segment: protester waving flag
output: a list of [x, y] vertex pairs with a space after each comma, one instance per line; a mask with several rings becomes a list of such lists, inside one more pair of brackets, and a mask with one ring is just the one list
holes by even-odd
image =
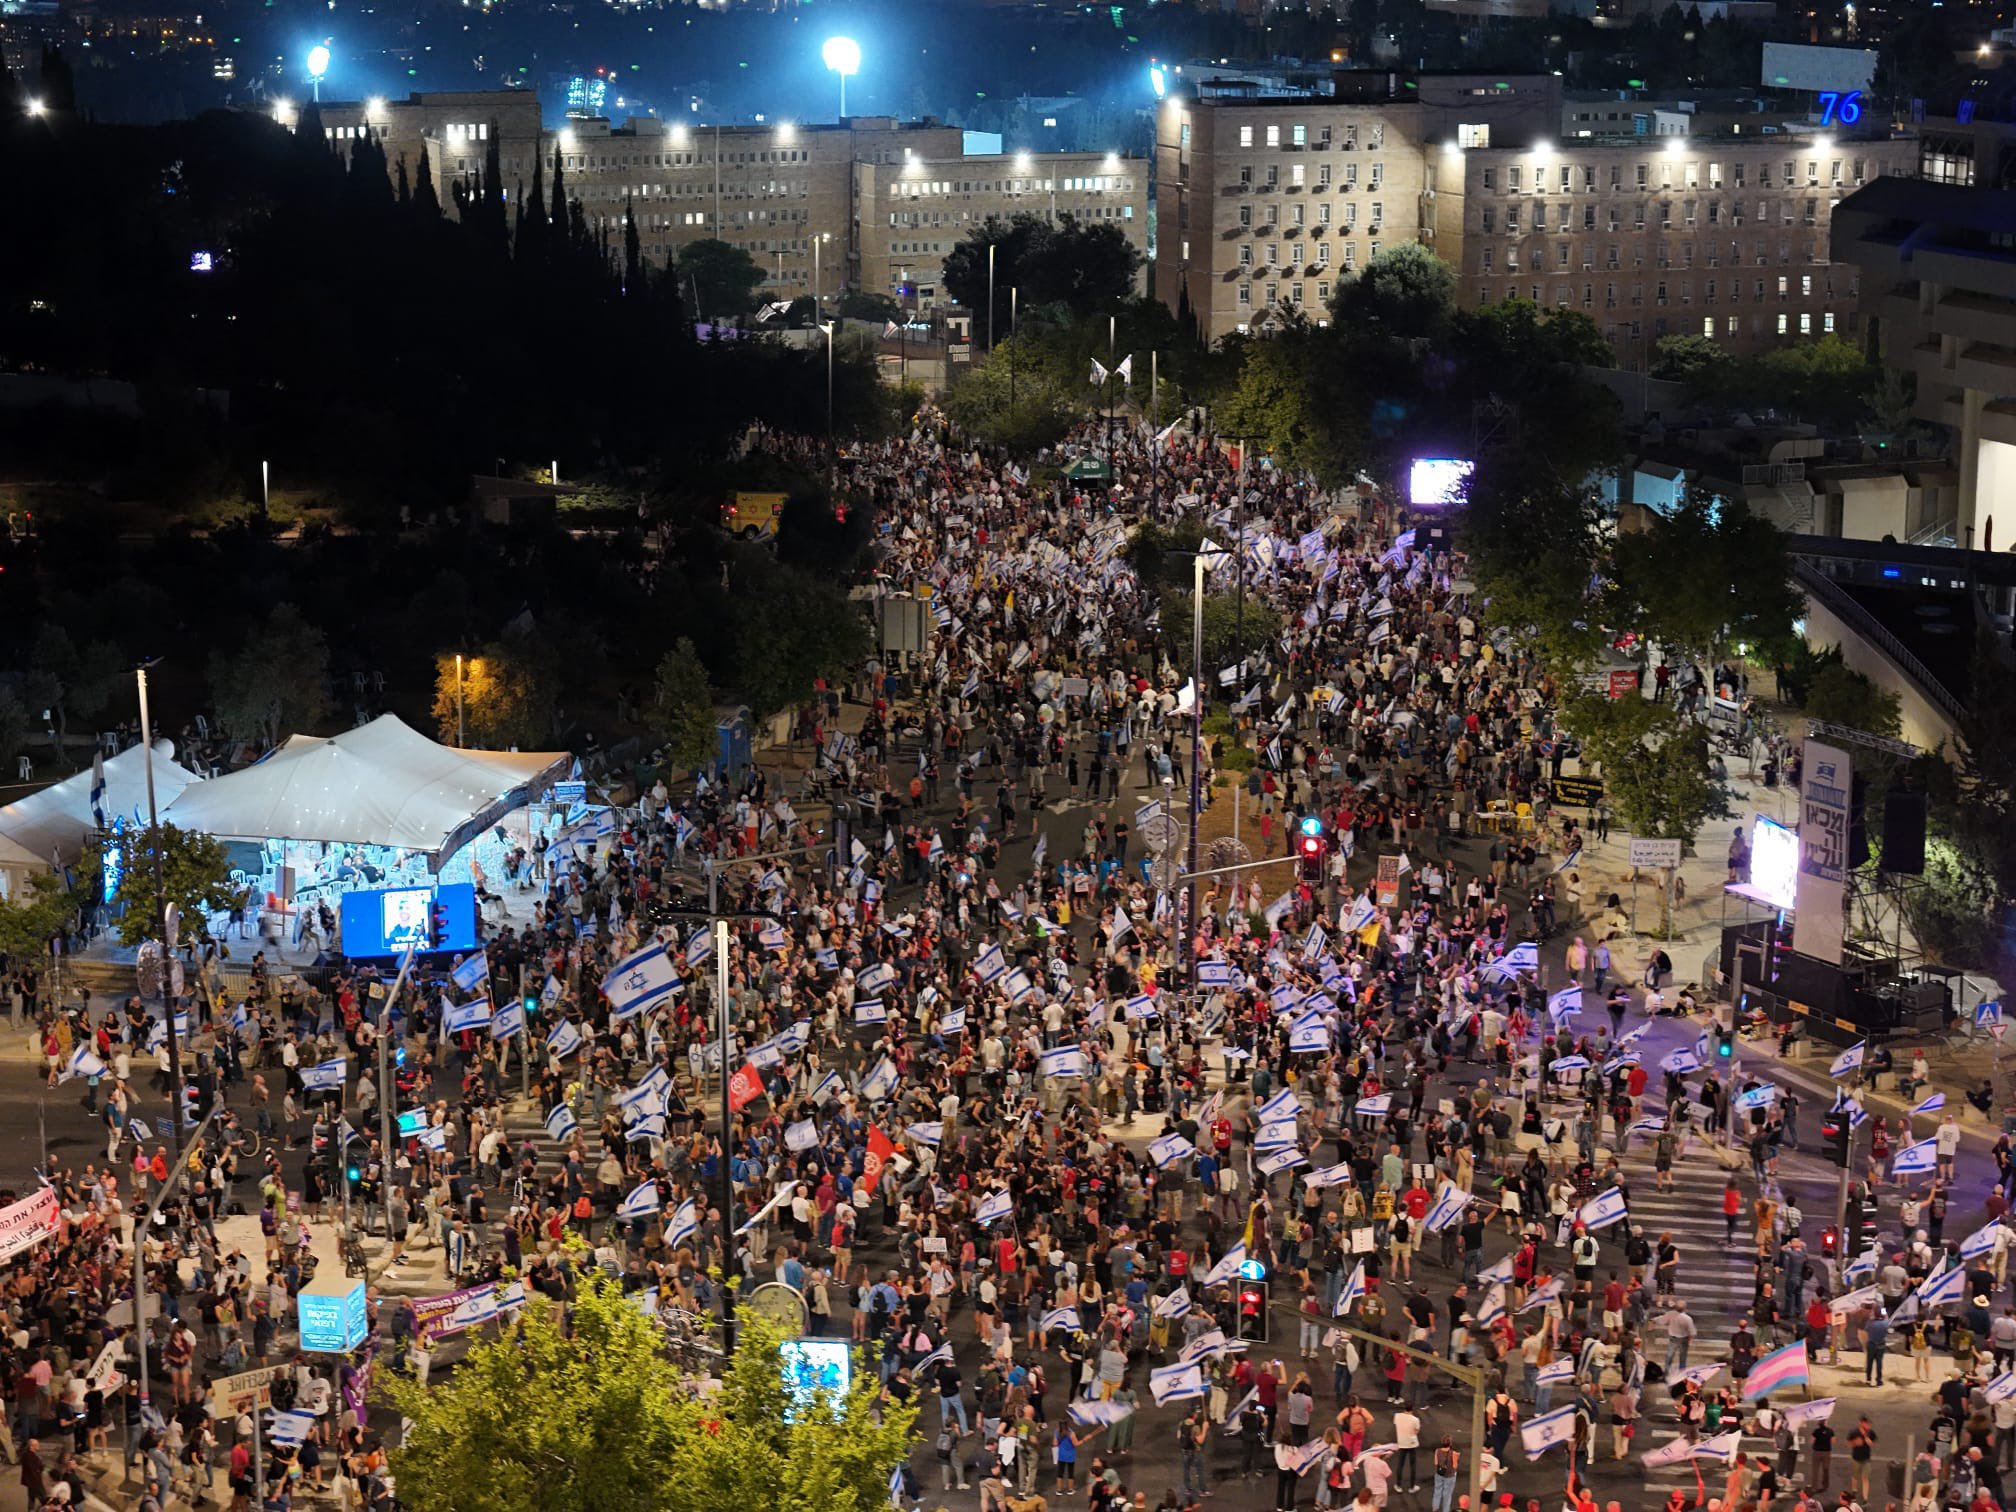
[[1201, 1279], [1200, 1284], [1206, 1288], [1230, 1282], [1236, 1277], [1241, 1266], [1247, 1261], [1247, 1249], [1243, 1243], [1235, 1243]]
[[1361, 1258], [1355, 1265], [1340, 1291], [1332, 1310], [1333, 1317], [1346, 1317], [1355, 1303], [1366, 1294], [1365, 1263]]
[[1522, 1445], [1529, 1459], [1538, 1459], [1554, 1446], [1572, 1443], [1578, 1406], [1572, 1404], [1530, 1419], [1520, 1425]]
[[1801, 1340], [1767, 1354], [1755, 1362], [1742, 1384], [1742, 1398], [1749, 1401], [1795, 1386], [1804, 1387], [1808, 1381], [1808, 1360], [1806, 1342]]
[[1837, 1079], [1856, 1071], [1862, 1066], [1866, 1049], [1866, 1040], [1858, 1042], [1839, 1053], [1833, 1060], [1830, 1067], [1830, 1076]]
[[664, 947], [655, 945], [628, 956], [606, 974], [601, 984], [601, 991], [611, 1004], [611, 1023], [619, 1023], [651, 1007], [677, 991], [681, 985]]
[[627, 1194], [616, 1211], [619, 1217], [628, 1218], [647, 1217], [660, 1211], [660, 1196], [655, 1181], [647, 1180], [640, 1183]]
[[545, 1120], [545, 1127], [549, 1137], [558, 1143], [566, 1143], [578, 1126], [578, 1120], [570, 1107], [565, 1103], [559, 1103], [553, 1108]]
[[1005, 1189], [991, 1194], [982, 1200], [975, 1210], [975, 1221], [983, 1226], [991, 1224], [1002, 1218], [1011, 1216], [1014, 1210], [1014, 1201], [1011, 1193]]
[[1151, 1395], [1158, 1406], [1164, 1406], [1173, 1401], [1200, 1399], [1207, 1395], [1202, 1367], [1197, 1362], [1175, 1364], [1152, 1371], [1149, 1378]]
[[1588, 1230], [1597, 1231], [1623, 1220], [1626, 1216], [1625, 1194], [1621, 1188], [1610, 1188], [1582, 1205], [1577, 1211], [1577, 1221]]

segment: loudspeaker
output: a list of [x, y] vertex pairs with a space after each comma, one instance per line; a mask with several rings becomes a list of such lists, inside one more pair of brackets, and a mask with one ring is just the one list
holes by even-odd
[[1923, 875], [1925, 868], [1925, 850], [1927, 815], [1927, 801], [1924, 793], [1892, 790], [1885, 795], [1883, 822], [1881, 864], [1883, 870], [1896, 875]]

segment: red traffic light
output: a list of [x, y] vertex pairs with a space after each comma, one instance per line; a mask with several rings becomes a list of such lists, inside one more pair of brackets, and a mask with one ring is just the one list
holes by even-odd
[[1320, 836], [1303, 835], [1299, 841], [1299, 853], [1304, 860], [1312, 861], [1321, 860], [1325, 851], [1325, 844]]
[[1839, 1231], [1831, 1226], [1822, 1229], [1820, 1237], [1820, 1246], [1823, 1256], [1834, 1256], [1839, 1246]]

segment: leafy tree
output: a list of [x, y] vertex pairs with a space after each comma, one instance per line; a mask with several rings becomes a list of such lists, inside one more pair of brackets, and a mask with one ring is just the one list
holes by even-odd
[[1249, 438], [1258, 451], [1289, 467], [1301, 467], [1326, 474], [1334, 471], [1334, 460], [1328, 444], [1328, 410], [1318, 389], [1313, 358], [1323, 339], [1303, 325], [1293, 325], [1276, 337], [1248, 344], [1235, 389], [1214, 408], [1214, 424], [1220, 435]]
[[69, 718], [94, 719], [109, 706], [122, 670], [117, 648], [104, 641], [92, 641], [81, 653], [67, 632], [58, 624], [45, 622], [37, 630], [31, 651], [26, 691], [32, 704], [49, 709], [58, 753], [66, 747]]
[[[1216, 670], [1271, 642], [1280, 633], [1281, 621], [1277, 612], [1252, 592], [1246, 593], [1242, 610], [1237, 593], [1207, 591], [1204, 602], [1202, 648], [1207, 680], [1214, 687]], [[1192, 592], [1182, 589], [1168, 589], [1161, 598], [1161, 636], [1178, 668], [1189, 668], [1195, 629]]]
[[1713, 338], [1697, 334], [1679, 334], [1663, 337], [1656, 344], [1649, 375], [1657, 379], [1709, 385], [1728, 370], [1734, 360], [1730, 352]]
[[[121, 943], [130, 946], [158, 937], [163, 899], [178, 906], [182, 936], [206, 939], [208, 915], [236, 906], [238, 898], [230, 882], [231, 864], [223, 844], [208, 834], [183, 830], [164, 821], [157, 831], [143, 827], [127, 831], [124, 837], [122, 881], [116, 898], [124, 907], [116, 928]], [[157, 889], [154, 860], [159, 849], [163, 885]]]
[[969, 364], [958, 374], [944, 400], [946, 415], [970, 439], [1025, 454], [1057, 442], [1082, 414], [1082, 371], [1059, 349], [1032, 336], [1001, 339], [991, 357]]
[[46, 952], [49, 941], [64, 929], [77, 910], [76, 900], [53, 873], [36, 873], [29, 876], [25, 895], [12, 899], [0, 899], [0, 952], [13, 959], [33, 959]]
[[215, 653], [209, 663], [209, 682], [218, 724], [232, 737], [270, 750], [285, 734], [309, 730], [329, 715], [327, 644], [322, 632], [307, 622], [294, 604], [276, 604], [263, 623], [248, 636], [236, 654]]
[[1864, 674], [1849, 669], [1837, 659], [1822, 668], [1811, 678], [1803, 704], [1804, 712], [1811, 718], [1844, 725], [1893, 738], [1902, 734], [1901, 696], [1883, 689]]
[[712, 236], [689, 243], [680, 249], [675, 265], [679, 284], [697, 299], [696, 317], [710, 321], [750, 313], [755, 307], [755, 292], [765, 282], [762, 270], [748, 252]]
[[1563, 681], [1592, 659], [1605, 640], [1595, 589], [1602, 514], [1598, 501], [1577, 484], [1566, 482], [1538, 457], [1524, 450], [1505, 450], [1480, 459], [1468, 491], [1463, 518], [1473, 577], [1485, 602], [1487, 620], [1531, 642]]
[[652, 697], [645, 711], [645, 723], [675, 765], [688, 770], [700, 768], [715, 758], [717, 740], [712, 696], [707, 673], [690, 640], [681, 637], [659, 662]]
[[1929, 796], [1926, 886], [1905, 896], [1913, 928], [1927, 954], [1948, 965], [1983, 971], [2005, 981], [2016, 966], [2016, 936], [2010, 929], [2010, 904], [2016, 897], [2016, 674], [1989, 645], [1977, 646], [1972, 665], [1971, 690], [1952, 764], [1932, 758], [1919, 764]]
[[1110, 222], [1081, 222], [1069, 214], [1059, 216], [1054, 224], [1042, 216], [1024, 213], [1005, 221], [990, 219], [956, 244], [943, 261], [944, 288], [959, 304], [975, 312], [975, 339], [984, 342], [988, 333], [989, 251], [992, 247], [993, 333], [997, 341], [1011, 334], [1011, 289], [1017, 290], [1023, 314], [1058, 304], [1077, 317], [1113, 312], [1135, 292], [1142, 259], [1118, 225]]
[[1450, 265], [1427, 248], [1415, 242], [1401, 242], [1381, 250], [1357, 277], [1341, 281], [1332, 297], [1331, 308], [1339, 326], [1404, 338], [1435, 338], [1447, 328], [1456, 308], [1456, 274]]
[[1737, 505], [1717, 506], [1695, 493], [1669, 514], [1653, 515], [1646, 530], [1621, 537], [1613, 554], [1617, 598], [1612, 622], [1642, 627], [1651, 637], [1716, 660], [1727, 644], [1780, 645], [1803, 610], [1801, 600], [1792, 587], [1783, 535], [1773, 524]]
[[[515, 626], [474, 656], [465, 657], [460, 672], [460, 723], [463, 737], [474, 748], [538, 749], [551, 736], [561, 683], [561, 657], [550, 641], [537, 627]], [[454, 743], [458, 729], [458, 671], [454, 655], [438, 657], [433, 711], [442, 741]]]
[[12, 771], [14, 760], [26, 750], [31, 726], [28, 711], [10, 690], [0, 687], [0, 769]]
[[403, 1500], [422, 1512], [597, 1512], [618, 1506], [635, 1512], [714, 1512], [723, 1507], [762, 1506], [784, 1512], [874, 1512], [886, 1503], [890, 1471], [908, 1459], [916, 1406], [891, 1400], [880, 1403], [873, 1373], [864, 1373], [846, 1396], [794, 1402], [784, 1383], [778, 1331], [763, 1318], [742, 1314], [737, 1351], [717, 1392], [701, 1397], [665, 1355], [658, 1330], [614, 1279], [588, 1268], [562, 1323], [558, 1306], [529, 1305], [513, 1331], [475, 1344], [456, 1371], [423, 1387], [407, 1376], [381, 1370], [377, 1391], [410, 1425], [392, 1460]]
[[873, 646], [867, 624], [854, 604], [832, 583], [772, 562], [762, 554], [744, 553], [734, 575], [733, 632], [738, 685], [756, 717], [763, 720], [808, 698], [818, 677], [836, 678], [864, 659]]

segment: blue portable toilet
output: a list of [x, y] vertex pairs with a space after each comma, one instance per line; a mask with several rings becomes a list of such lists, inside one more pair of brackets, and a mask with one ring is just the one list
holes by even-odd
[[733, 781], [752, 762], [751, 741], [751, 710], [745, 705], [717, 706], [717, 776]]

